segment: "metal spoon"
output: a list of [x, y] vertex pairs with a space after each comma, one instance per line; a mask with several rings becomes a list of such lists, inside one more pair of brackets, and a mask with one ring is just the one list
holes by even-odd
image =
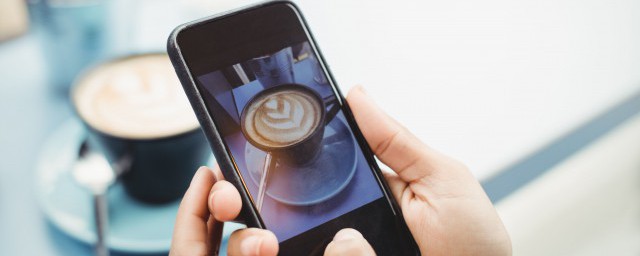
[[72, 173], [76, 182], [91, 192], [93, 196], [93, 203], [95, 226], [97, 240], [95, 246], [95, 255], [100, 256], [109, 256], [109, 251], [106, 242], [106, 236], [108, 224], [108, 207], [106, 195], [107, 190], [115, 181], [118, 175], [103, 155], [99, 153], [89, 151], [86, 139], [80, 147], [78, 160], [73, 167]]
[[266, 156], [265, 157], [265, 161], [261, 178], [260, 180], [258, 196], [257, 201], [257, 206], [258, 212], [261, 212], [262, 204], [263, 206], [264, 197], [268, 183], [268, 180], [270, 176], [270, 170], [276, 167], [276, 161], [270, 152], [267, 152]]

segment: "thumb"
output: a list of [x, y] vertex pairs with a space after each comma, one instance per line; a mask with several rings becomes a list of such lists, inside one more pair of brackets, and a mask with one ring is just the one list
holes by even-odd
[[335, 236], [332, 242], [327, 245], [324, 255], [327, 256], [351, 255], [355, 256], [376, 255], [372, 247], [361, 234], [357, 231], [353, 229], [347, 228], [339, 231]]
[[352, 111], [358, 125], [374, 154], [384, 163], [396, 172], [404, 182], [409, 182], [423, 178], [429, 175], [437, 169], [438, 163], [443, 158], [439, 153], [429, 148], [403, 126], [379, 108], [371, 98], [366, 94], [361, 86], [357, 86], [349, 92], [347, 99], [348, 104]]

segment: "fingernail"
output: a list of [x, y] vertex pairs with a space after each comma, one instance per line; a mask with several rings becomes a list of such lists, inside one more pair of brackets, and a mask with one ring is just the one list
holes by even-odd
[[209, 195], [208, 200], [210, 205], [213, 205], [214, 201], [215, 201], [214, 198], [215, 191], [211, 191]]
[[201, 176], [203, 171], [204, 171], [205, 167], [202, 167], [198, 168], [191, 181], [190, 185], [193, 185], [196, 181], [200, 179], [199, 176]]
[[357, 89], [361, 91], [363, 94], [368, 95], [368, 93], [364, 87], [365, 86], [359, 85], [357, 85]]
[[217, 219], [220, 219], [220, 216], [217, 216], [217, 215], [219, 211], [215, 211], [214, 205], [216, 200], [215, 197], [217, 194], [215, 190], [212, 190], [209, 195], [208, 200], [209, 203], [208, 204], [210, 213]]
[[358, 238], [362, 236], [359, 232], [353, 229], [342, 229], [344, 230], [340, 230], [334, 237], [333, 241], [340, 241], [354, 239]]
[[259, 255], [261, 243], [262, 243], [262, 239], [256, 236], [249, 236], [241, 242], [241, 248], [240, 248], [242, 255], [246, 255], [250, 256], [255, 255]]

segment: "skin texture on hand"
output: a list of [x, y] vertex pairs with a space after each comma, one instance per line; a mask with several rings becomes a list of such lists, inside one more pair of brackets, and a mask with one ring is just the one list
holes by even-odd
[[363, 236], [358, 231], [353, 229], [347, 228], [348, 229], [343, 229], [336, 234], [331, 242], [326, 247], [324, 255], [327, 256], [347, 255], [354, 256], [367, 256], [376, 255], [373, 249]]
[[481, 186], [464, 165], [428, 147], [404, 127], [385, 113], [362, 91], [360, 86], [349, 93], [348, 103], [363, 134], [377, 158], [391, 168], [394, 172], [383, 172], [395, 198], [401, 207], [406, 222], [420, 248], [423, 255], [511, 255], [511, 245], [509, 237], [497, 213]]
[[[428, 147], [404, 127], [381, 110], [364, 92], [361, 87], [356, 87], [349, 93], [347, 101], [365, 138], [377, 157], [393, 170], [383, 172], [393, 194], [402, 209], [405, 220], [423, 255], [511, 255], [511, 245], [509, 237], [493, 206], [480, 185], [464, 165]], [[170, 255], [216, 255], [221, 241], [222, 222], [234, 220], [239, 214], [241, 207], [240, 195], [233, 185], [223, 179], [219, 169], [202, 167], [197, 172], [181, 203], [176, 222]], [[230, 237], [227, 250], [229, 255], [276, 255], [278, 250], [277, 238], [270, 231], [252, 228], [235, 231]], [[325, 255], [375, 255], [374, 251], [360, 233], [352, 229], [344, 229], [336, 234], [325, 250]]]

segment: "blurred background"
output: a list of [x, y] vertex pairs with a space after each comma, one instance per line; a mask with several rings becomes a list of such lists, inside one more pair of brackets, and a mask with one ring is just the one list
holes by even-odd
[[[323, 1], [299, 0], [299, 4], [344, 94], [355, 84], [362, 84], [380, 105], [430, 145], [465, 162], [480, 181], [495, 204], [512, 237], [515, 255], [640, 255], [640, 27], [640, 2], [632, 0], [448, 1]], [[92, 255], [92, 234], [74, 232], [70, 226], [91, 230], [91, 220], [52, 220], [56, 212], [48, 208], [41, 194], [48, 192], [40, 186], [50, 178], [42, 172], [57, 162], [48, 155], [57, 150], [54, 134], [76, 120], [69, 98], [69, 88], [84, 69], [113, 58], [133, 54], [165, 51], [166, 38], [173, 28], [182, 23], [248, 4], [250, 0], [1, 0], [0, 5], [0, 226], [0, 255]], [[111, 245], [116, 254], [166, 254], [175, 210], [175, 204], [164, 207], [144, 209], [159, 218], [150, 220], [168, 228], [147, 242], [144, 228], [133, 226], [139, 240], [124, 238]], [[118, 211], [117, 202], [109, 211]]]

